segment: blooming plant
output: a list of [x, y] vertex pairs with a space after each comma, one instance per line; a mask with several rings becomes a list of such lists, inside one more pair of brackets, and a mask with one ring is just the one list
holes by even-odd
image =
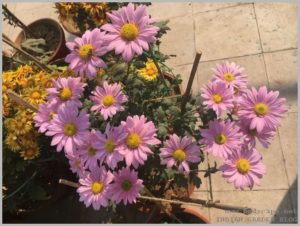
[[[187, 103], [177, 89], [181, 82], [179, 74], [175, 76], [165, 64], [167, 57], [158, 51], [159, 39], [167, 30], [164, 23], [157, 22], [147, 14], [145, 6], [130, 3], [116, 10], [106, 14], [110, 21], [102, 26], [85, 32], [81, 38], [75, 38], [74, 42], [66, 43], [71, 51], [65, 60], [75, 75], [71, 77], [52, 79], [52, 87], [45, 89], [48, 95], [45, 102], [39, 103], [39, 108], [34, 120], [39, 132], [51, 138], [51, 144], [58, 152], [62, 151], [69, 162], [71, 171], [76, 175], [78, 182], [77, 192], [86, 207], [92, 206], [95, 210], [121, 203], [125, 205], [137, 202], [142, 195], [149, 194], [166, 198], [166, 192], [171, 190], [177, 196], [181, 187], [187, 188], [192, 184], [199, 187], [202, 183], [198, 173], [198, 166], [204, 161], [204, 153], [208, 153], [223, 159], [224, 163], [219, 169], [226, 180], [238, 189], [252, 188], [259, 183], [266, 171], [261, 154], [255, 149], [256, 139], [267, 147], [274, 136], [280, 120], [287, 110], [285, 106], [285, 98], [279, 98], [279, 91], [268, 91], [265, 86], [256, 89], [247, 87], [247, 76], [238, 64], [226, 62], [218, 65], [213, 71], [212, 79], [200, 91], [200, 96], [190, 96]], [[168, 80], [168, 74], [174, 75]]]

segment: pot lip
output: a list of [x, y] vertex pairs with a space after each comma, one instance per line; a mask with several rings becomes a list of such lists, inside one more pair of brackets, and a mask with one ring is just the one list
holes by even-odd
[[190, 207], [184, 207], [183, 212], [188, 213], [194, 215], [202, 220], [207, 224], [210, 224], [210, 221], [198, 211], [195, 210]]
[[[59, 34], [59, 42], [55, 50], [49, 59], [48, 62], [51, 62], [53, 59], [57, 54], [60, 50], [60, 48], [64, 45], [65, 41], [65, 36], [64, 31], [60, 25], [59, 22], [51, 18], [42, 18], [35, 20], [27, 25], [27, 26], [31, 26], [37, 23], [42, 23], [49, 24], [49, 23], [53, 25], [58, 28]], [[23, 35], [24, 31], [22, 30], [17, 36], [15, 40], [15, 42], [19, 47], [21, 43], [21, 37], [25, 35]], [[14, 55], [16, 52], [17, 51], [14, 51]]]

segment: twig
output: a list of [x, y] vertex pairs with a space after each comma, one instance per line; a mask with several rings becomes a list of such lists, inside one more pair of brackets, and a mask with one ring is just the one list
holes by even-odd
[[15, 191], [4, 197], [3, 196], [3, 200], [9, 199], [10, 198], [16, 194], [24, 187], [36, 176], [37, 172], [34, 172], [31, 177], [24, 182], [20, 187], [18, 187]]
[[47, 65], [45, 65], [38, 60], [33, 56], [28, 53], [19, 47], [13, 42], [11, 40], [7, 39], [7, 36], [3, 34], [2, 35], [3, 41], [7, 44], [14, 48], [18, 51], [23, 55], [28, 58], [28, 59], [33, 61], [39, 68], [46, 71], [50, 73], [52, 72], [52, 68], [51, 70]]
[[185, 110], [186, 104], [189, 98], [193, 82], [198, 66], [202, 53], [200, 52], [198, 53], [196, 53], [196, 57], [195, 57], [192, 69], [187, 86], [186, 90], [183, 96], [183, 98], [181, 104], [181, 111], [182, 113], [186, 111]]
[[[148, 200], [156, 202], [165, 212], [173, 218], [177, 219], [176, 218], [180, 221], [177, 217], [170, 213], [165, 209], [160, 202], [166, 202], [176, 204], [186, 205], [190, 205], [208, 207], [216, 207], [214, 208], [229, 210], [246, 214], [250, 214], [252, 211], [252, 209], [247, 207], [231, 206], [232, 205], [220, 204], [218, 200], [214, 202], [210, 200], [208, 201], [194, 198], [190, 198], [186, 197], [182, 198], [174, 197], [177, 199], [167, 199], [154, 197], [151, 193], [147, 188], [144, 188], [144, 191], [150, 196], [140, 196], [137, 198], [141, 199]], [[60, 179], [58, 183], [66, 185], [76, 188], [80, 187], [79, 186], [79, 184], [64, 179]]]
[[22, 98], [17, 94], [14, 92], [10, 90], [8, 90], [7, 93], [8, 96], [19, 104], [28, 108], [35, 112], [38, 112], [38, 108], [37, 108], [33, 105], [28, 102]]

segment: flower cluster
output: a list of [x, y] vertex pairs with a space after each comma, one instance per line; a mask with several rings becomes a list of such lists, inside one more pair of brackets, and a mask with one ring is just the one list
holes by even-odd
[[20, 95], [26, 101], [36, 107], [40, 104], [44, 102], [47, 94], [45, 90], [48, 87], [51, 75], [42, 71], [36, 73], [30, 65], [19, 66], [15, 71], [7, 71], [2, 73], [2, 113], [4, 117], [4, 127], [6, 131], [6, 137], [4, 142], [10, 150], [19, 153], [24, 160], [30, 160], [39, 156], [40, 150], [37, 141], [38, 133], [34, 130], [33, 121], [34, 112], [20, 105], [14, 103], [8, 96], [8, 91], [14, 92]]
[[[252, 188], [254, 184], [259, 184], [260, 179], [266, 172], [266, 167], [261, 163], [262, 157], [255, 148], [256, 142], [256, 138], [266, 149], [270, 143], [270, 140], [274, 137], [276, 130], [279, 125], [279, 120], [287, 110], [285, 106], [285, 98], [279, 98], [279, 91], [268, 91], [265, 86], [259, 88], [258, 90], [254, 88], [250, 89], [247, 88], [247, 78], [242, 68], [234, 63], [227, 63], [217, 65], [217, 69], [213, 69], [214, 73], [213, 79], [201, 89], [201, 96], [206, 107], [214, 110], [216, 114], [217, 118], [208, 122], [207, 128], [200, 129], [202, 138], [199, 142], [205, 147], [205, 151], [219, 157], [224, 158], [224, 163], [220, 168], [227, 181], [233, 183], [236, 188], [242, 189], [246, 187]], [[229, 118], [224, 119], [224, 113], [231, 115], [236, 115], [237, 119]]]
[[91, 31], [86, 31], [81, 38], [76, 38], [73, 42], [69, 42], [66, 44], [71, 52], [65, 59], [71, 69], [73, 69], [78, 75], [82, 76], [86, 75], [90, 79], [94, 78], [97, 73], [97, 68], [106, 68], [106, 65], [100, 57], [109, 51], [114, 50], [117, 55], [121, 54], [123, 59], [126, 61], [132, 60], [135, 55], [141, 55], [144, 50], [149, 50], [149, 43], [155, 42], [159, 28], [151, 24], [154, 22], [146, 13], [146, 6], [142, 5], [138, 6], [135, 10], [133, 3], [129, 3], [126, 7], [122, 7], [117, 11], [113, 11], [107, 14], [112, 23], [103, 24], [100, 28], [96, 28]]

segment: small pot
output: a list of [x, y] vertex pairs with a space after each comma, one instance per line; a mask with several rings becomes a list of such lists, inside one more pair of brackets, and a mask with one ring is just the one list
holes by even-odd
[[178, 209], [174, 209], [172, 213], [182, 221], [182, 223], [191, 223], [206, 224], [210, 224], [209, 220], [207, 218], [197, 211], [191, 208], [183, 208]]
[[77, 36], [81, 37], [82, 35], [82, 34], [74, 21], [72, 17], [63, 17], [59, 16], [59, 21], [62, 25], [65, 30], [70, 33], [76, 36]]
[[[66, 42], [64, 32], [62, 28], [58, 22], [52, 19], [48, 18], [44, 18], [35, 21], [26, 26], [29, 27], [27, 28], [34, 30], [34, 27], [42, 25], [53, 31], [55, 31], [56, 35], [59, 37], [59, 41], [53, 53], [49, 58], [48, 63], [51, 63], [56, 60], [62, 58], [64, 58], [69, 52], [68, 48], [66, 46]], [[21, 31], [14, 42], [18, 45], [17, 46], [21, 47], [21, 43], [22, 43], [25, 37], [24, 31]]]

